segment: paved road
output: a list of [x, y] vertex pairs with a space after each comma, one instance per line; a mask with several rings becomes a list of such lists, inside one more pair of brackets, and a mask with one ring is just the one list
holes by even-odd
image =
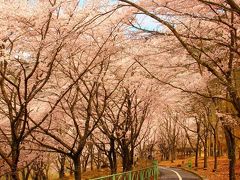
[[173, 168], [159, 167], [160, 175], [160, 180], [200, 180], [200, 178], [194, 174], [187, 171], [181, 170], [183, 169]]

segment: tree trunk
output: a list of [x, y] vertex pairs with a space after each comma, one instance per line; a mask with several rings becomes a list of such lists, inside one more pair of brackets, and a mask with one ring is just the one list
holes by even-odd
[[112, 138], [110, 138], [110, 149], [108, 153], [108, 157], [110, 165], [111, 173], [111, 174], [115, 174], [117, 171], [117, 161], [115, 149], [115, 140]]
[[73, 167], [73, 163], [72, 159], [68, 159], [69, 165], [68, 170], [69, 168], [69, 173], [72, 178], [73, 175], [73, 171], [74, 173]]
[[221, 144], [219, 140], [218, 141], [218, 145], [217, 143], [218, 147], [217, 146], [218, 152], [217, 150], [218, 153], [218, 157], [223, 156], [223, 149]]
[[229, 165], [229, 180], [236, 180], [235, 173], [235, 162], [236, 164], [235, 149], [236, 145], [235, 142], [235, 138], [230, 127], [224, 126], [224, 131], [227, 144], [228, 153]]
[[125, 152], [127, 153], [123, 155], [122, 164], [123, 162], [123, 172], [129, 171], [133, 169], [132, 168], [130, 161], [129, 156], [128, 154], [130, 153]]
[[14, 180], [19, 180], [18, 169], [19, 154], [20, 154], [19, 150], [19, 146], [18, 143], [13, 142], [12, 147], [12, 159], [11, 174], [11, 179]]
[[95, 161], [96, 167], [98, 170], [100, 169], [101, 165], [100, 161], [101, 163], [101, 152], [102, 151], [98, 150], [97, 157], [97, 161]]
[[197, 140], [196, 144], [195, 157], [195, 168], [199, 167], [198, 166], [198, 159], [199, 151], [200, 137], [200, 123], [197, 123]]
[[132, 170], [132, 166], [130, 157], [130, 153], [128, 148], [127, 145], [123, 145], [122, 150], [122, 160], [123, 172], [129, 171]]
[[130, 157], [130, 159], [131, 169], [134, 163], [134, 145], [135, 144], [131, 143]]
[[195, 166], [197, 169], [198, 165], [198, 158], [199, 152], [198, 154], [199, 149], [198, 145], [196, 148], [195, 157]]
[[202, 147], [199, 142], [199, 149], [198, 147], [199, 151], [198, 149], [199, 155], [198, 157], [201, 158], [202, 156]]
[[205, 137], [204, 148], [204, 169], [207, 169], [208, 164], [207, 160], [208, 162], [208, 158], [207, 145], [207, 137]]
[[214, 136], [213, 134], [214, 138], [214, 167], [213, 171], [215, 172], [217, 169], [217, 163], [218, 163], [217, 159], [218, 155], [217, 150], [217, 142], [218, 144], [217, 139], [216, 131], [214, 131]]
[[59, 175], [59, 179], [63, 179], [65, 175], [65, 165], [66, 155], [60, 154], [60, 159], [59, 160], [60, 164]]
[[81, 180], [81, 167], [80, 156], [76, 156], [73, 158], [74, 168], [74, 179], [77, 180]]
[[82, 161], [81, 167], [82, 165], [82, 172], [86, 172], [87, 171], [87, 167], [89, 159], [90, 154], [87, 154], [86, 156], [82, 158], [81, 163]]
[[209, 156], [213, 156], [213, 151], [212, 144], [213, 146], [212, 138], [212, 134], [210, 132], [209, 145]]
[[240, 161], [240, 148], [238, 148], [239, 155], [238, 158]]
[[172, 146], [170, 153], [171, 151], [171, 162], [173, 163], [175, 159], [175, 150]]
[[9, 180], [10, 178], [8, 174], [5, 175], [5, 180]]

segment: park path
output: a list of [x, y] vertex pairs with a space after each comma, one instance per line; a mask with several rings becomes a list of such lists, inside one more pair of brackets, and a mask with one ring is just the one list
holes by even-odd
[[159, 167], [160, 177], [159, 175], [160, 179], [161, 180], [201, 180], [201, 178], [194, 174], [190, 172], [183, 170], [184, 169], [175, 168]]

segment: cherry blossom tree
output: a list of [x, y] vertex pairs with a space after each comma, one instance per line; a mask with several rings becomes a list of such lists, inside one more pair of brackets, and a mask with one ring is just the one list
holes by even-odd
[[179, 119], [178, 114], [177, 112], [173, 112], [168, 108], [166, 108], [165, 113], [162, 118], [163, 119], [159, 120], [159, 130], [158, 128], [159, 133], [158, 142], [160, 149], [161, 153], [162, 153], [165, 160], [171, 160], [172, 162], [176, 159], [178, 143], [180, 137], [179, 137], [181, 130], [180, 126], [177, 123], [179, 122], [178, 117]]
[[[0, 8], [2, 13], [0, 21], [2, 32], [0, 36], [1, 43], [0, 54], [0, 79], [1, 107], [0, 112], [2, 121], [0, 134], [1, 138], [0, 157], [8, 167], [6, 171], [11, 172], [12, 179], [19, 179], [18, 170], [24, 167], [25, 161], [30, 161], [35, 158], [28, 151], [24, 150], [25, 146], [29, 146], [32, 139], [30, 134], [44, 124], [44, 122], [50, 118], [53, 112], [61, 101], [87, 72], [94, 67], [94, 61], [98, 61], [99, 53], [105, 50], [103, 48], [107, 40], [103, 38], [102, 46], [99, 44], [95, 54], [85, 59], [85, 62], [78, 62], [82, 66], [80, 71], [73, 77], [71, 83], [60, 84], [65, 81], [58, 81], [57, 77], [63, 77], [60, 70], [65, 65], [78, 60], [81, 54], [88, 57], [88, 52], [83, 53], [87, 44], [83, 43], [92, 37], [86, 33], [82, 35], [84, 32], [95, 27], [99, 29], [99, 24], [113, 11], [92, 11], [93, 6], [87, 6], [81, 9], [78, 1], [60, 1], [56, 0], [50, 1], [37, 1], [34, 3], [27, 1], [19, 1], [7, 1], [1, 2]], [[63, 85], [61, 89], [55, 89], [59, 84]], [[48, 104], [49, 100], [51, 105]]]
[[[218, 84], [225, 90], [226, 96], [217, 95], [213, 98], [229, 102], [235, 109], [232, 114], [234, 114], [236, 120], [238, 119], [240, 112], [240, 99], [236, 83], [236, 78], [235, 74], [239, 66], [238, 36], [239, 18], [239, 6], [238, 1], [229, 0], [223, 1], [205, 1], [201, 0], [187, 1], [164, 0], [150, 1], [138, 1], [137, 3], [127, 0], [121, 0], [119, 1], [136, 8], [131, 10], [134, 17], [136, 13], [143, 14], [150, 17], [155, 20], [155, 23], [160, 24], [159, 29], [155, 30], [138, 27], [148, 33], [167, 38], [172, 38], [181, 45], [181, 47], [184, 51], [180, 54], [187, 54], [190, 58], [198, 70], [203, 74], [206, 72], [214, 79], [214, 78], [218, 80]], [[234, 139], [232, 137], [233, 133], [230, 127], [225, 127], [227, 142], [231, 142], [228, 147], [229, 153], [229, 159], [231, 159], [229, 168], [230, 172], [230, 179], [235, 179], [235, 175], [234, 168], [235, 164], [234, 157], [234, 152], [230, 150], [234, 148]], [[195, 93], [206, 96], [206, 95], [195, 91]], [[210, 98], [212, 96], [207, 95]]]
[[[115, 51], [108, 50], [105, 48], [114, 48], [111, 46], [106, 46], [109, 38], [114, 38], [111, 31], [110, 34], [106, 39], [100, 48], [96, 42], [97, 51], [95, 55], [92, 50], [93, 44], [89, 49], [94, 58], [98, 58], [94, 66], [86, 73], [79, 80], [61, 100], [57, 109], [48, 120], [44, 123], [33, 133], [33, 137], [36, 141], [39, 144], [58, 153], [68, 156], [74, 163], [74, 168], [75, 179], [81, 179], [81, 159], [83, 151], [87, 144], [87, 141], [99, 123], [103, 115], [108, 104], [109, 99], [116, 90], [124, 77], [114, 80], [114, 77], [111, 71], [115, 68], [111, 68], [112, 64], [109, 60]], [[65, 76], [65, 82], [75, 82], [81, 72], [81, 68], [78, 61], [68, 66], [68, 70], [67, 71], [64, 65], [62, 71]], [[47, 139], [43, 144], [42, 138]], [[105, 85], [111, 83], [110, 87]], [[101, 50], [104, 46], [104, 51], [98, 51]], [[108, 42], [112, 45], [112, 41]], [[84, 62], [86, 59], [82, 59]], [[61, 82], [59, 84], [61, 87]], [[51, 100], [50, 105], [51, 107]]]
[[139, 139], [141, 142], [140, 133], [143, 129], [142, 127], [148, 116], [149, 111], [150, 101], [146, 99], [139, 99], [136, 93], [136, 89], [131, 92], [129, 89], [126, 89], [123, 94], [123, 99], [121, 104], [120, 105], [122, 108], [119, 115], [118, 124], [115, 124], [117, 127], [116, 131], [117, 141], [120, 147], [120, 152], [122, 159], [123, 171], [127, 171], [132, 169], [133, 163], [134, 153], [135, 149], [139, 143]]

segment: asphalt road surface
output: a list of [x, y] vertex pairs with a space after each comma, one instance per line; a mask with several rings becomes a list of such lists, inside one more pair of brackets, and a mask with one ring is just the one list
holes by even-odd
[[200, 178], [194, 174], [187, 171], [181, 170], [183, 169], [173, 168], [159, 167], [160, 175], [160, 180], [200, 180]]

